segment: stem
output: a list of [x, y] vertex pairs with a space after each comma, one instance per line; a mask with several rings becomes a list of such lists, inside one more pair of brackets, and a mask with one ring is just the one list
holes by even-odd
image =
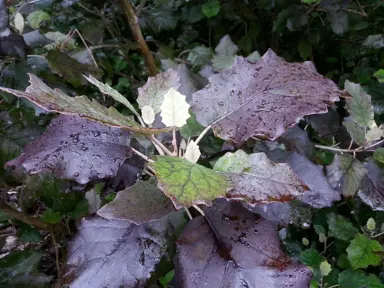
[[384, 232], [382, 232], [380, 233], [375, 235], [370, 238], [375, 238], [380, 236], [383, 235], [384, 235]]
[[193, 206], [201, 215], [205, 217], [205, 214], [201, 208], [196, 205], [193, 205]]
[[178, 152], [177, 144], [176, 135], [176, 131], [177, 130], [173, 129], [173, 137], [172, 144], [174, 147], [173, 155], [176, 156], [177, 156], [177, 150]]
[[185, 210], [190, 220], [194, 219], [193, 218], [189, 210], [188, 211], [188, 207], [184, 207]]
[[155, 161], [149, 158], [145, 155], [140, 152], [132, 147], [131, 146], [132, 151], [139, 156], [148, 162], [155, 162]]
[[336, 152], [345, 153], [350, 153], [363, 152], [367, 152], [367, 150], [368, 150], [383, 143], [384, 143], [384, 139], [378, 142], [371, 145], [367, 147], [361, 146], [355, 149], [344, 149], [331, 147], [327, 146], [319, 145], [315, 145], [316, 148], [332, 151]]
[[195, 144], [198, 144], [205, 135], [211, 128], [212, 126], [210, 125], [206, 127], [198, 137], [195, 142]]
[[98, 65], [94, 57], [92, 52], [86, 43], [84, 39], [78, 29], [75, 29], [75, 31], [79, 36], [86, 48], [91, 57], [93, 62], [94, 62], [95, 66], [98, 67]]
[[33, 226], [39, 229], [40, 230], [44, 230], [51, 231], [49, 230], [59, 231], [63, 231], [64, 227], [61, 226], [63, 225], [54, 225], [48, 224], [44, 222], [38, 218], [30, 216], [13, 208], [7, 204], [4, 200], [0, 199], [0, 210], [6, 214], [10, 217], [16, 219], [25, 223]]
[[173, 156], [172, 152], [167, 148], [157, 139], [152, 135], [151, 135], [149, 139], [155, 144], [160, 147], [162, 151], [166, 154], [170, 156]]
[[141, 50], [149, 71], [149, 76], [154, 76], [158, 73], [155, 65], [154, 59], [151, 52], [148, 47], [147, 43], [146, 43], [142, 34], [140, 26], [139, 26], [137, 17], [133, 8], [129, 0], [119, 0], [126, 17], [130, 26], [133, 37], [139, 46]]
[[57, 271], [58, 279], [60, 279], [61, 272], [59, 259], [59, 253], [57, 245], [55, 238], [54, 233], [55, 232], [51, 231], [51, 235], [53, 244], [55, 251], [55, 262]]

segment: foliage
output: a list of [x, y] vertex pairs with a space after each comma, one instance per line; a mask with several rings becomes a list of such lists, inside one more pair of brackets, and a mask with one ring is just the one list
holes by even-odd
[[9, 2], [9, 14], [4, 0], [0, 2], [0, 91], [0, 253], [0, 283], [8, 287], [106, 287], [218, 287], [220, 282], [226, 287], [383, 287], [384, 195], [383, 141], [384, 135], [383, 43], [384, 3], [378, 0], [344, 1], [263, 1], [212, 0], [194, 1], [66, 1]]

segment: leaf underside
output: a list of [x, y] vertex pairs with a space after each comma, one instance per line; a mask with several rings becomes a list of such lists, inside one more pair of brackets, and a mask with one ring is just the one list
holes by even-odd
[[198, 121], [204, 126], [212, 124], [216, 136], [237, 143], [241, 143], [253, 136], [258, 136], [276, 140], [286, 129], [294, 124], [305, 115], [327, 113], [327, 105], [339, 100], [342, 93], [335, 83], [323, 76], [318, 74], [312, 62], [296, 63], [289, 63], [276, 55], [271, 49], [260, 59], [255, 64], [241, 57], [237, 57], [234, 64], [220, 73], [212, 76], [207, 87], [193, 94], [193, 104], [192, 109]]

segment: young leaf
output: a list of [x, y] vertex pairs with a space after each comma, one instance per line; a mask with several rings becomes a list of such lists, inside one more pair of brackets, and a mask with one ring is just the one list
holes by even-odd
[[175, 70], [169, 69], [168, 71], [158, 74], [154, 77], [149, 77], [147, 83], [142, 87], [138, 89], [138, 96], [137, 101], [141, 110], [145, 106], [149, 106], [153, 108], [155, 115], [161, 111], [161, 106], [164, 100], [164, 96], [171, 88], [178, 89], [180, 85], [180, 78]]
[[352, 268], [357, 269], [362, 268], [366, 268], [370, 265], [376, 266], [380, 264], [382, 258], [374, 252], [382, 252], [383, 248], [379, 242], [374, 240], [371, 240], [362, 234], [357, 234], [355, 238], [351, 241], [349, 246], [346, 250], [348, 254], [348, 260], [350, 261]]
[[384, 288], [384, 284], [382, 284], [379, 278], [373, 274], [367, 274], [363, 272], [365, 271], [359, 270], [345, 270], [339, 274], [339, 282], [340, 288], [363, 288], [361, 287], [368, 288]]
[[212, 63], [214, 70], [218, 72], [223, 70], [231, 66], [235, 60], [238, 49], [237, 45], [234, 44], [231, 39], [229, 35], [226, 35], [220, 39], [219, 43], [216, 47], [215, 50], [216, 54], [214, 56], [212, 60]]
[[91, 75], [87, 76], [83, 75], [86, 80], [87, 80], [94, 85], [100, 90], [100, 92], [108, 95], [125, 106], [129, 109], [137, 116], [139, 116], [139, 115], [136, 110], [132, 105], [126, 98], [113, 88], [107, 84], [105, 84], [99, 81], [94, 77]]
[[186, 121], [190, 116], [188, 111], [190, 106], [186, 101], [186, 96], [181, 94], [173, 88], [170, 88], [168, 92], [163, 96], [164, 100], [160, 108], [161, 112], [160, 116], [162, 117], [162, 121], [166, 126], [171, 127], [181, 127], [187, 123]]
[[76, 116], [61, 115], [52, 121], [45, 133], [38, 139], [26, 145], [22, 154], [18, 157], [5, 164], [9, 167], [18, 167], [22, 165], [30, 174], [34, 174], [44, 171], [53, 173], [56, 177], [76, 181], [79, 183], [86, 183], [92, 180], [115, 176], [117, 170], [126, 157], [131, 156], [129, 144], [131, 133], [117, 128], [110, 127]]
[[380, 83], [384, 83], [384, 69], [380, 69], [378, 70], [374, 73], [374, 77], [376, 77], [379, 82]]
[[69, 246], [67, 266], [66, 272], [64, 276], [65, 284], [70, 284], [70, 288], [97, 287], [108, 287], [112, 288], [125, 287], [144, 287], [151, 274], [166, 252], [166, 224], [165, 220], [141, 225], [138, 226], [128, 221], [108, 220], [98, 217], [84, 218], [78, 228], [78, 233]]
[[144, 106], [141, 110], [142, 114], [142, 118], [145, 123], [149, 125], [153, 123], [155, 119], [155, 114], [153, 108], [149, 106]]
[[375, 161], [371, 161], [364, 164], [368, 171], [368, 174], [364, 178], [362, 182], [359, 190], [358, 195], [362, 200], [364, 202], [368, 205], [373, 209], [379, 211], [384, 211], [384, 174], [383, 169], [377, 166], [377, 164], [373, 162]]
[[196, 163], [199, 159], [201, 155], [201, 153], [198, 145], [192, 140], [191, 140], [188, 145], [186, 149], [186, 151], [184, 157], [185, 158], [191, 162], [194, 163]]
[[147, 181], [141, 181], [130, 187], [118, 193], [115, 199], [101, 208], [97, 213], [100, 216], [106, 219], [113, 220], [127, 220], [138, 225], [144, 223], [158, 220], [172, 212], [176, 210], [175, 209], [172, 203], [157, 186], [157, 182], [153, 178]]
[[23, 33], [25, 24], [23, 16], [22, 17], [21, 13], [17, 12], [14, 17], [14, 24], [20, 35], [21, 34]]
[[331, 265], [329, 264], [327, 260], [326, 260], [322, 262], [321, 261], [320, 267], [319, 265], [320, 272], [322, 276], [326, 276], [329, 275], [329, 274], [332, 270]]
[[238, 173], [247, 172], [251, 171], [252, 165], [250, 158], [250, 155], [246, 154], [243, 150], [238, 150], [234, 153], [229, 152], [217, 160], [213, 169], [217, 171], [234, 173]]
[[287, 63], [270, 49], [258, 62], [252, 63], [241, 57], [237, 57], [232, 67], [212, 76], [207, 86], [193, 95], [193, 104], [192, 109], [198, 121], [204, 126], [212, 125], [215, 134], [221, 138], [236, 143], [241, 143], [253, 136], [263, 136], [273, 140], [283, 134], [286, 128], [293, 125], [302, 117], [306, 115], [328, 112], [326, 103], [331, 103], [338, 100], [342, 93], [333, 82], [317, 73], [312, 63], [306, 62], [302, 64], [296, 63]]
[[369, 231], [371, 231], [375, 230], [376, 226], [376, 222], [375, 221], [372, 217], [368, 219], [366, 226]]
[[350, 112], [352, 120], [362, 127], [372, 127], [374, 124], [374, 114], [373, 107], [371, 103], [371, 96], [367, 93], [363, 89], [360, 84], [356, 84], [347, 80], [345, 82], [345, 90], [354, 98], [347, 99], [347, 106]]
[[382, 137], [384, 137], [384, 131], [382, 127], [378, 127], [375, 125], [369, 130], [368, 130], [365, 137], [368, 143], [370, 143], [376, 140], [378, 140]]
[[51, 17], [47, 12], [40, 10], [36, 10], [34, 11], [28, 15], [26, 19], [30, 27], [34, 29], [39, 29], [42, 22], [46, 21], [50, 22], [51, 21]]
[[177, 241], [178, 253], [175, 264], [176, 271], [180, 271], [179, 277], [184, 287], [201, 287], [214, 288], [219, 287], [221, 283], [225, 283], [225, 287], [239, 287], [239, 282], [244, 287], [261, 287], [278, 288], [288, 286], [294, 288], [303, 288], [309, 286], [311, 275], [309, 269], [293, 262], [284, 254], [280, 247], [280, 242], [276, 232], [276, 225], [246, 210], [238, 203], [230, 203], [224, 200], [216, 202], [213, 208], [204, 209], [209, 223], [201, 216], [190, 221]]
[[340, 215], [338, 215], [334, 213], [331, 213], [327, 215], [327, 221], [330, 231], [332, 231], [335, 237], [341, 240], [348, 241], [352, 240], [359, 231], [358, 230], [348, 219]]
[[212, 199], [225, 196], [229, 188], [229, 185], [225, 176], [203, 166], [191, 163], [191, 162], [185, 159], [168, 156], [156, 156], [156, 163], [149, 163], [149, 165], [155, 169], [159, 184], [159, 186], [164, 192], [173, 202], [176, 208], [181, 208], [185, 206], [190, 206], [194, 204], [203, 204], [210, 205]]
[[360, 161], [351, 155], [344, 154], [342, 155], [335, 155], [333, 162], [328, 166], [326, 167], [327, 171], [327, 177], [329, 182], [333, 187], [333, 188], [338, 190], [346, 197], [350, 197], [355, 195], [359, 189], [361, 183], [368, 171]]
[[58, 89], [52, 89], [49, 87], [35, 75], [29, 74], [30, 79], [29, 81], [31, 85], [27, 88], [25, 92], [2, 87], [0, 87], [0, 90], [7, 92], [16, 96], [26, 98], [35, 104], [49, 111], [55, 112], [63, 114], [77, 115], [111, 126], [123, 128], [131, 131], [148, 134], [159, 133], [169, 131], [169, 128], [158, 129], [154, 128], [145, 128], [141, 127], [136, 123], [118, 112], [115, 108], [111, 107], [107, 108], [103, 106], [95, 100], [89, 100], [86, 96], [70, 97]]
[[215, 16], [219, 13], [220, 9], [220, 2], [217, 0], [213, 0], [208, 2], [204, 4], [203, 3], [202, 10], [203, 14], [208, 18], [214, 17]]

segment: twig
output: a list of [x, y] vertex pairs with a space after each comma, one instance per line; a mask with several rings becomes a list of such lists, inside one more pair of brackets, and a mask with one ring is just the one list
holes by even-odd
[[141, 1], [136, 10], [136, 17], [139, 17], [146, 3], [146, 0], [141, 0]]
[[316, 148], [332, 151], [337, 152], [344, 153], [348, 153], [365, 152], [369, 152], [369, 148], [370, 149], [383, 143], [384, 143], [384, 139], [378, 142], [368, 146], [368, 147], [361, 146], [355, 149], [344, 149], [331, 147], [327, 146], [319, 145], [315, 145]]
[[127, 46], [127, 48], [132, 48], [130, 49], [137, 48], [138, 48], [137, 45], [131, 42], [132, 43], [116, 44], [105, 44], [90, 46], [90, 50], [93, 50], [107, 48], [124, 48], [124, 46]]
[[139, 156], [148, 162], [155, 162], [155, 161], [149, 158], [145, 155], [140, 152], [132, 147], [131, 146], [132, 151]]
[[189, 210], [188, 211], [188, 207], [184, 207], [185, 210], [190, 220], [194, 219], [193, 218]]
[[158, 73], [155, 65], [154, 59], [142, 34], [140, 26], [139, 26], [137, 17], [133, 8], [129, 1], [130, 0], [119, 0], [129, 24], [134, 39], [141, 49], [144, 58], [148, 68], [150, 76], [154, 76]]
[[86, 48], [92, 59], [96, 67], [98, 67], [98, 65], [95, 59], [91, 50], [86, 43], [84, 39], [78, 29], [75, 29], [75, 32], [78, 34]]
[[61, 275], [60, 269], [61, 271], [60, 266], [59, 257], [59, 253], [57, 245], [55, 238], [54, 233], [55, 232], [51, 231], [51, 236], [55, 251], [55, 260], [57, 272], [58, 278], [59, 280]]
[[166, 147], [157, 139], [152, 135], [151, 135], [149, 139], [152, 140], [150, 141], [160, 147], [162, 151], [166, 154], [170, 156], [173, 156], [172, 152]]
[[201, 208], [196, 205], [193, 205], [193, 206], [201, 215], [205, 217], [205, 214]]
[[384, 235], [384, 232], [382, 232], [380, 233], [375, 235], [370, 238], [375, 238], [380, 236], [383, 235]]
[[195, 142], [195, 144], [198, 144], [208, 131], [210, 130], [212, 126], [210, 125], [207, 127], [206, 127], [198, 137]]
[[48, 224], [44, 222], [38, 218], [30, 216], [19, 211], [9, 206], [5, 201], [0, 199], [0, 210], [6, 214], [10, 217], [16, 219], [25, 223], [33, 226], [41, 230], [45, 230], [49, 231], [53, 229], [55, 231], [62, 231], [64, 227], [60, 224], [54, 225]]

